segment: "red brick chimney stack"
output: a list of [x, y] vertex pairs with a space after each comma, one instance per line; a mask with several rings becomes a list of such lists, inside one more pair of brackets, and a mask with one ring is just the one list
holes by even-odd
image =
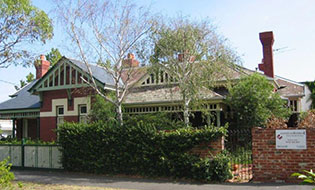
[[274, 38], [272, 30], [268, 32], [265, 32], [259, 33], [260, 40], [262, 44], [263, 48], [263, 59], [262, 63], [258, 65], [260, 71], [263, 71], [265, 75], [274, 78], [274, 74], [273, 59], [273, 51], [272, 47], [274, 42]]
[[40, 59], [39, 61], [35, 63], [36, 73], [36, 79], [38, 79], [45, 75], [48, 71], [50, 66], [50, 62], [46, 60], [46, 59], [45, 55], [40, 55]]
[[127, 57], [128, 58], [123, 61], [123, 65], [126, 67], [139, 67], [139, 60], [138, 62], [135, 58], [135, 55], [131, 53], [129, 53], [128, 52]]

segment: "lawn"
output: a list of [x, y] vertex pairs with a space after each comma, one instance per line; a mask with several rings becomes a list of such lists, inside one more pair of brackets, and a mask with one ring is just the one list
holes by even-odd
[[13, 189], [16, 190], [127, 190], [125, 189], [120, 189], [108, 188], [100, 187], [82, 186], [65, 185], [51, 184], [45, 184], [22, 182], [13, 182]]

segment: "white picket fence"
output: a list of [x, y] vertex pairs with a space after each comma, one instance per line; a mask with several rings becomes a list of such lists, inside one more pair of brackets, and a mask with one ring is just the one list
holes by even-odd
[[56, 169], [63, 169], [63, 167], [61, 163], [61, 153], [59, 149], [61, 147], [57, 145], [0, 145], [0, 161], [4, 160], [9, 158], [9, 163], [12, 163], [12, 166], [19, 167], [35, 168]]

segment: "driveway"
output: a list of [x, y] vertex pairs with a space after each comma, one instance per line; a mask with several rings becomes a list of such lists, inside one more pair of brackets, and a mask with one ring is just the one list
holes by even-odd
[[110, 177], [102, 175], [97, 175], [76, 173], [72, 173], [56, 171], [41, 171], [19, 170], [13, 170], [16, 180], [20, 181], [40, 183], [51, 184], [57, 184], [91, 186], [101, 187], [118, 188], [126, 189], [145, 190], [213, 190], [211, 189], [220, 190], [269, 190], [273, 189], [286, 190], [310, 190], [313, 188], [310, 186], [303, 186], [295, 184], [284, 184], [278, 183], [274, 184], [270, 183], [253, 183], [233, 184], [229, 183], [219, 184], [203, 184], [182, 182], [178, 182], [162, 180], [139, 179], [120, 177]]

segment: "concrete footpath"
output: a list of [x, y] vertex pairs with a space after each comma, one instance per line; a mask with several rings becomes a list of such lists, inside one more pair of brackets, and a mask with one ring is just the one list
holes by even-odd
[[183, 182], [178, 182], [162, 180], [139, 179], [120, 177], [110, 177], [102, 175], [97, 175], [74, 173], [51, 171], [41, 171], [19, 170], [13, 170], [17, 181], [32, 182], [38, 183], [53, 184], [63, 184], [68, 185], [89, 186], [101, 187], [118, 188], [124, 189], [145, 190], [213, 190], [211, 189], [218, 190], [269, 190], [273, 189], [286, 190], [311, 190], [313, 186], [307, 186], [294, 184], [264, 183], [248, 183], [236, 184], [232, 183], [214, 184], [203, 184]]

